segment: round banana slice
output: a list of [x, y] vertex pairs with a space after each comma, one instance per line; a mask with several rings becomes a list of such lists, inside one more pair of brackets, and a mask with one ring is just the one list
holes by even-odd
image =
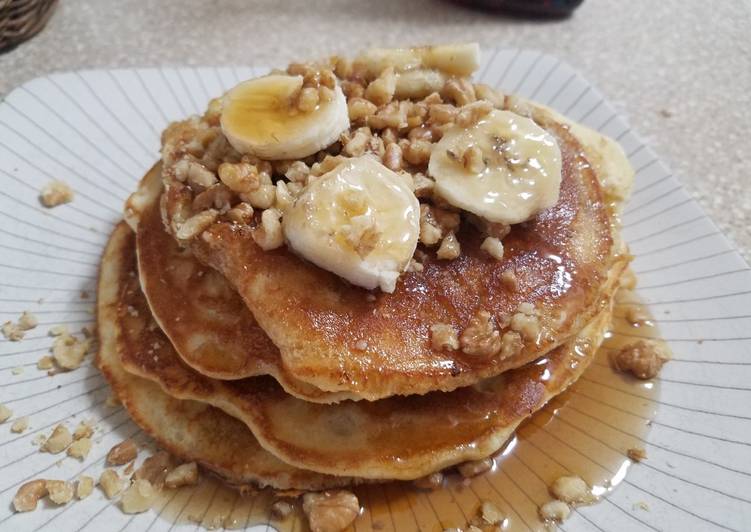
[[402, 177], [387, 168], [371, 156], [348, 159], [331, 171], [315, 180], [305, 188], [283, 217], [283, 230], [288, 244], [295, 252], [322, 268], [332, 272], [354, 284], [369, 289], [378, 287], [385, 292], [393, 292], [399, 275], [405, 270], [416, 249], [419, 232], [419, 202]]
[[302, 111], [294, 104], [303, 89], [303, 76], [279, 75], [269, 75], [240, 83], [225, 95], [221, 117], [221, 128], [231, 145], [240, 152], [254, 155], [266, 160], [297, 159], [307, 157], [334, 143], [349, 126], [346, 98], [338, 85], [334, 88], [332, 97], [327, 101], [319, 100], [312, 110]]
[[562, 161], [559, 146], [553, 137], [530, 119], [508, 111], [494, 110], [472, 127], [452, 126], [432, 149], [428, 170], [436, 182], [435, 191], [449, 203], [492, 222], [514, 224], [528, 220], [541, 211], [556, 204], [560, 193]]

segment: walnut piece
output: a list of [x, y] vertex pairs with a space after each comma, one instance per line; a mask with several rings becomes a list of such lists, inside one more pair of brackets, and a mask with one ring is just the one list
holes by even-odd
[[495, 504], [489, 501], [483, 501], [479, 510], [480, 517], [485, 524], [493, 525], [502, 523], [505, 519], [505, 516]]
[[74, 199], [74, 194], [72, 189], [64, 181], [54, 180], [44, 185], [40, 192], [39, 199], [42, 205], [48, 208], [52, 208], [70, 202]]
[[73, 439], [69, 429], [65, 425], [59, 424], [53, 430], [51, 434], [42, 445], [40, 449], [43, 452], [48, 452], [52, 454], [56, 454], [63, 451], [72, 443]]
[[52, 350], [52, 354], [57, 364], [62, 368], [66, 370], [70, 370], [77, 369], [82, 363], [84, 358], [91, 346], [91, 340], [83, 340], [66, 333], [57, 335], [53, 343]]
[[84, 437], [74, 441], [68, 448], [67, 453], [69, 456], [83, 460], [87, 457], [91, 449], [92, 445], [92, 441], [89, 437]]
[[281, 521], [287, 518], [294, 511], [294, 506], [288, 501], [283, 500], [279, 500], [274, 502], [271, 506], [270, 511], [271, 518], [278, 521]]
[[54, 358], [51, 356], [42, 356], [37, 362], [37, 368], [41, 370], [51, 370], [54, 366]]
[[15, 433], [23, 433], [28, 428], [29, 424], [29, 418], [26, 416], [16, 419], [12, 425], [10, 430]]
[[462, 351], [467, 354], [474, 356], [490, 357], [496, 354], [500, 351], [502, 343], [500, 333], [492, 320], [490, 313], [485, 310], [479, 310], [470, 320], [469, 324], [464, 330], [459, 338]]
[[165, 451], [160, 451], [146, 458], [141, 465], [135, 472], [134, 478], [138, 479], [142, 478], [147, 480], [155, 487], [159, 490], [163, 486], [168, 473], [174, 469], [177, 465], [175, 458]]
[[481, 244], [480, 249], [496, 260], [502, 260], [504, 255], [504, 248], [502, 242], [498, 238], [492, 237], [486, 237]]
[[664, 364], [669, 359], [662, 344], [648, 340], [639, 340], [623, 347], [612, 356], [612, 363], [616, 370], [623, 372], [631, 372], [636, 378], [647, 380], [656, 376]]
[[72, 483], [61, 480], [47, 480], [45, 486], [48, 492], [49, 499], [54, 503], [58, 505], [62, 505], [66, 504], [72, 500], [74, 496], [74, 488]]
[[39, 479], [27, 482], [20, 486], [13, 499], [13, 505], [16, 512], [27, 512], [35, 510], [40, 499], [47, 495], [47, 481]]
[[469, 478], [477, 476], [490, 470], [493, 466], [493, 458], [487, 458], [481, 460], [465, 462], [459, 465], [457, 468], [460, 474], [465, 478]]
[[123, 490], [125, 482], [114, 469], [105, 469], [102, 473], [99, 479], [99, 483], [107, 498], [111, 499], [121, 492]]
[[540, 336], [541, 328], [538, 318], [535, 313], [534, 307], [528, 304], [523, 303], [519, 305], [518, 310], [511, 318], [510, 327], [513, 331], [520, 333], [523, 337], [529, 340], [535, 340]]
[[148, 481], [144, 479], [136, 479], [127, 489], [123, 494], [121, 500], [121, 507], [123, 512], [127, 514], [143, 513], [150, 508], [156, 496], [156, 491]]
[[450, 324], [438, 323], [430, 326], [430, 331], [431, 347], [435, 350], [441, 351], [446, 349], [453, 350], [458, 350], [460, 346], [457, 333], [454, 327]]
[[261, 224], [253, 230], [252, 235], [253, 239], [259, 247], [266, 251], [276, 249], [282, 246], [284, 242], [284, 237], [281, 222], [281, 212], [273, 208], [267, 208], [262, 212], [261, 219]]
[[570, 507], [565, 503], [559, 500], [553, 500], [546, 503], [542, 506], [539, 509], [540, 516], [543, 521], [554, 522], [562, 522], [568, 518], [571, 512]]
[[192, 462], [188, 463], [182, 464], [172, 470], [166, 475], [164, 483], [169, 488], [175, 488], [184, 486], [197, 484], [198, 480], [198, 468], [196, 462]]
[[89, 476], [83, 475], [77, 480], [76, 491], [76, 495], [79, 500], [85, 499], [87, 497], [93, 492], [94, 483], [94, 479]]
[[453, 231], [450, 231], [442, 240], [436, 254], [438, 259], [447, 260], [452, 260], [458, 258], [461, 253], [461, 246]]
[[438, 471], [424, 477], [419, 478], [413, 481], [413, 485], [420, 489], [432, 490], [443, 486], [444, 476], [442, 472]]
[[214, 209], [207, 209], [209, 210], [202, 211], [192, 216], [182, 223], [177, 231], [176, 236], [179, 240], [189, 240], [201, 234], [213, 224], [218, 218], [218, 211]]
[[518, 279], [514, 270], [510, 269], [502, 271], [501, 278], [502, 284], [507, 288], [514, 291], [518, 289], [519, 286]]
[[627, 451], [628, 458], [636, 462], [640, 462], [646, 459], [647, 455], [645, 449], [641, 448], [629, 448]]
[[562, 476], [555, 480], [550, 487], [551, 494], [559, 500], [569, 504], [590, 504], [596, 501], [596, 497], [592, 492], [590, 488], [583, 479], [577, 476]]
[[313, 493], [306, 493], [303, 497], [303, 510], [308, 519], [309, 525], [312, 532], [339, 532], [345, 529], [357, 518], [360, 508], [359, 501], [352, 492], [342, 490]]
[[137, 457], [137, 447], [134, 440], [130, 439], [127, 439], [111, 448], [106, 457], [106, 463], [109, 465], [123, 465], [129, 463]]
[[6, 405], [2, 404], [0, 404], [0, 423], [3, 423], [12, 417], [13, 413]]
[[94, 429], [92, 425], [93, 421], [81, 421], [78, 425], [74, 431], [73, 435], [73, 439], [78, 440], [84, 438], [89, 438], [94, 434]]
[[10, 341], [19, 341], [23, 339], [26, 332], [16, 324], [10, 321], [5, 321], [0, 328], [0, 330], [6, 339]]

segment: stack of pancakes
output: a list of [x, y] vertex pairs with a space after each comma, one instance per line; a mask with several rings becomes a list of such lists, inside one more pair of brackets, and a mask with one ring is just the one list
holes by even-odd
[[[244, 231], [225, 223], [216, 223], [193, 245], [182, 248], [163, 223], [165, 195], [160, 164], [151, 169], [129, 201], [127, 221], [117, 226], [103, 256], [99, 284], [98, 321], [101, 347], [97, 361], [132, 418], [167, 449], [184, 460], [195, 461], [233, 485], [266, 485], [277, 489], [318, 490], [367, 482], [417, 479], [459, 463], [483, 459], [498, 451], [521, 422], [576, 380], [592, 360], [609, 324], [612, 301], [629, 259], [618, 234], [618, 211], [629, 192], [633, 173], [616, 143], [537, 105], [536, 120], [557, 139], [562, 154], [563, 178], [558, 205], [517, 226], [502, 240], [506, 251], [501, 261], [488, 259], [469, 226], [459, 233], [463, 251], [459, 260], [441, 261], [427, 253], [422, 270], [404, 273], [392, 294], [358, 288], [296, 256], [286, 248], [263, 252]], [[525, 302], [535, 307], [542, 333], [509, 358], [469, 356], [460, 350], [437, 349], [430, 343], [430, 326], [447, 322], [461, 331], [480, 308], [496, 316], [512, 314]], [[514, 272], [514, 282], [509, 284], [507, 272]]]

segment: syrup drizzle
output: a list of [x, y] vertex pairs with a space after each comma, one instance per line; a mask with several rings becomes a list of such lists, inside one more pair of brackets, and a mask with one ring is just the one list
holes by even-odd
[[[504, 514], [501, 530], [546, 530], [550, 526], [539, 519], [539, 507], [551, 499], [547, 487], [562, 475], [581, 476], [593, 489], [595, 495], [605, 497], [623, 481], [633, 463], [627, 456], [628, 449], [643, 448], [651, 421], [655, 415], [659, 386], [657, 381], [641, 381], [611, 369], [609, 358], [613, 352], [638, 340], [635, 336], [659, 340], [660, 335], [653, 318], [632, 291], [620, 290], [616, 297], [612, 327], [590, 366], [576, 383], [521, 425], [515, 434], [495, 456], [492, 470], [473, 479], [464, 479], [455, 473], [447, 474], [442, 487], [431, 491], [416, 488], [410, 483], [396, 482], [358, 487], [354, 489], [362, 505], [361, 514], [350, 528], [355, 532], [413, 530], [437, 531], [452, 528], [465, 530], [476, 515], [482, 502], [490, 501]], [[268, 489], [244, 496], [205, 474], [199, 486], [163, 493], [153, 507], [158, 514], [155, 520], [165, 520], [176, 525], [192, 523], [208, 529], [243, 529], [257, 525], [266, 525], [281, 531], [308, 531], [307, 522], [297, 502], [295, 512], [280, 521], [272, 519], [270, 509], [277, 496]], [[628, 322], [629, 308], [649, 318], [637, 324]]]

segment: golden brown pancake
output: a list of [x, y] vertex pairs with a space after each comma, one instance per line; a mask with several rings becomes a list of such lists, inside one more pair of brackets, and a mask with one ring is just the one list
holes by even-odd
[[[609, 271], [619, 259], [611, 232], [611, 211], [604, 201], [597, 176], [575, 136], [547, 114], [538, 110], [536, 120], [557, 138], [563, 157], [563, 178], [559, 203], [529, 222], [516, 225], [504, 240], [504, 260], [493, 260], [480, 250], [481, 235], [466, 225], [459, 235], [463, 254], [453, 261], [437, 261], [431, 252], [422, 272], [404, 273], [393, 294], [365, 291], [305, 261], [284, 248], [264, 252], [253, 241], [250, 228], [222, 222], [213, 225], [190, 246], [197, 258], [221, 272], [238, 291], [258, 322], [281, 352], [283, 369], [290, 375], [326, 391], [346, 391], [371, 400], [398, 394], [420, 394], [435, 390], [449, 391], [526, 364], [570, 338], [600, 311], [599, 304]], [[488, 310], [500, 323], [513, 314], [521, 303], [534, 303], [545, 331], [537, 341], [527, 340], [521, 352], [507, 358], [470, 356], [460, 351], [438, 351], [431, 346], [429, 328], [436, 323], [449, 324], [461, 332], [480, 309]], [[163, 202], [168, 220], [184, 192], [181, 184], [169, 181]], [[507, 269], [515, 272], [519, 287], [511, 289], [501, 276]]]
[[576, 338], [554, 350], [540, 361], [450, 393], [435, 392], [420, 396], [397, 396], [377, 401], [346, 401], [331, 405], [316, 404], [291, 397], [272, 377], [257, 377], [232, 381], [210, 379], [189, 368], [181, 359], [151, 317], [148, 305], [140, 291], [133, 246], [123, 246], [120, 258], [119, 297], [115, 313], [120, 335], [118, 339], [120, 360], [127, 372], [158, 382], [170, 396], [208, 403], [243, 421], [254, 433], [263, 447], [284, 461], [298, 467], [330, 474], [376, 479], [414, 479], [460, 462], [487, 457], [499, 449], [519, 423], [574, 381], [591, 361], [600, 342], [609, 318], [610, 301], [616, 282], [607, 288], [608, 299], [603, 301], [602, 311]]
[[279, 351], [256, 322], [245, 304], [231, 286], [218, 272], [196, 260], [189, 250], [180, 248], [175, 240], [163, 228], [159, 206], [159, 199], [162, 183], [158, 172], [152, 170], [143, 180], [139, 187], [139, 205], [131, 205], [131, 225], [136, 227], [137, 241], [138, 271], [141, 285], [155, 319], [185, 363], [203, 375], [219, 379], [237, 379], [266, 374], [274, 376], [290, 394], [309, 401], [322, 402], [334, 402], [356, 396], [344, 392], [334, 393], [326, 392], [287, 375], [281, 366]]
[[233, 484], [251, 484], [282, 489], [322, 489], [355, 483], [355, 479], [317, 474], [290, 466], [263, 449], [246, 425], [216, 408], [202, 402], [175, 399], [166, 394], [157, 384], [124, 371], [117, 352], [123, 348], [122, 341], [136, 331], [123, 331], [117, 312], [122, 289], [126, 288], [134, 258], [134, 234], [122, 223], [115, 228], [103, 256], [98, 289], [98, 325], [100, 348], [97, 355], [97, 364], [134, 421], [156, 440], [162, 446], [183, 460], [197, 462]]

